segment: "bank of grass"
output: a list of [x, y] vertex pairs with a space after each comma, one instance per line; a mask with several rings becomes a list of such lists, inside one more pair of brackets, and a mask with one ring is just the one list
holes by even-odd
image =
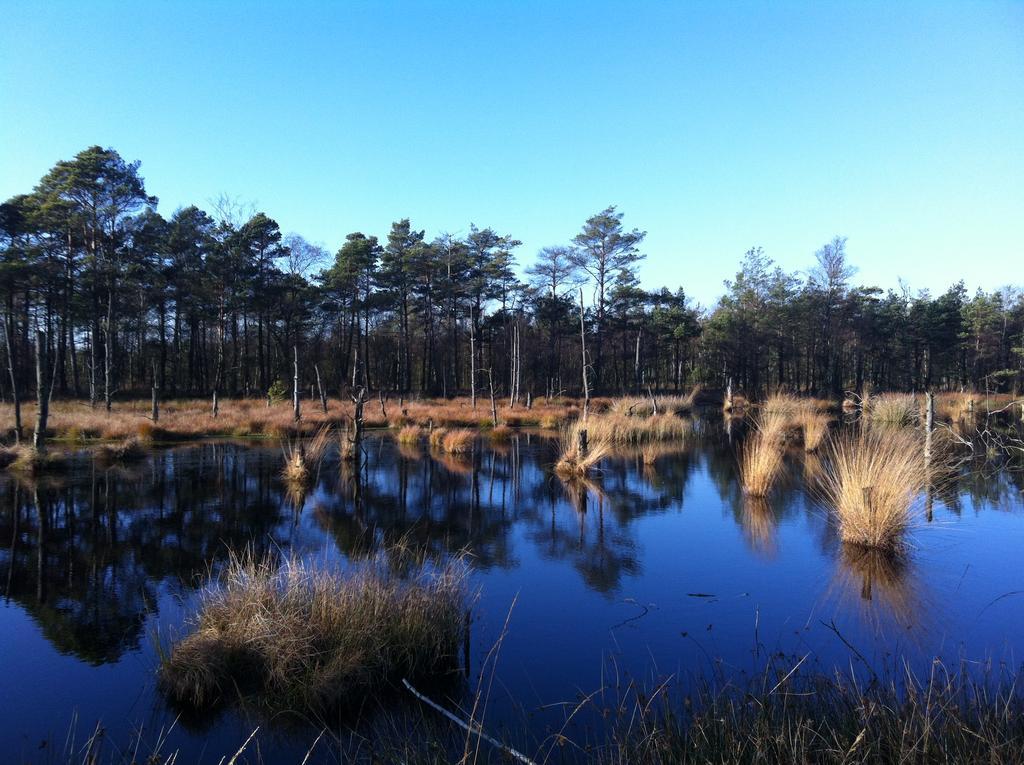
[[4, 469], [27, 476], [31, 476], [64, 469], [67, 464], [67, 457], [63, 452], [53, 449], [38, 450], [26, 442], [8, 447], [0, 447], [0, 469]]
[[96, 448], [93, 453], [94, 459], [101, 464], [123, 464], [144, 460], [147, 454], [145, 446], [139, 438], [131, 437], [112, 443], [105, 443]]
[[[537, 741], [525, 724], [505, 726], [500, 737], [523, 753], [520, 760], [475, 733], [489, 733], [486, 719], [470, 733], [425, 705], [413, 721], [378, 724], [373, 741], [360, 736], [355, 744], [326, 735], [311, 725], [308, 744], [313, 756], [334, 757], [331, 761], [377, 763], [381, 765], [449, 765], [453, 763], [591, 763], [595, 765], [665, 765], [678, 763], [746, 765], [784, 763], [831, 765], [887, 763], [943, 764], [978, 763], [1009, 765], [1024, 762], [1024, 700], [1014, 670], [992, 663], [966, 662], [948, 667], [936, 659], [919, 674], [906, 665], [890, 666], [877, 674], [865, 669], [822, 669], [806, 656], [772, 655], [752, 674], [697, 676], [682, 686], [672, 677], [653, 685], [630, 678], [566, 702], [574, 717], [602, 720], [579, 735], [565, 727]], [[64, 748], [68, 756], [48, 760], [71, 763], [176, 762], [175, 754], [161, 751], [162, 736], [153, 749], [140, 745], [102, 749], [102, 736]], [[240, 734], [238, 747], [224, 753], [223, 761], [263, 763], [259, 744], [268, 731]]]
[[1014, 675], [991, 667], [987, 673], [967, 663], [951, 669], [936, 661], [924, 676], [915, 675], [906, 665], [889, 676], [864, 680], [848, 671], [822, 672], [807, 668], [806, 657], [786, 660], [777, 657], [747, 681], [703, 682], [681, 702], [666, 690], [649, 694], [634, 690], [632, 703], [621, 704], [611, 735], [594, 746], [584, 761], [608, 765], [619, 762], [646, 765], [673, 763], [819, 763], [830, 765], [865, 763], [1016, 763], [1024, 761], [1024, 705]]
[[[246, 554], [232, 555], [225, 572], [202, 593], [191, 633], [171, 646], [159, 664], [159, 688], [177, 703], [201, 709], [229, 702], [240, 696], [270, 710], [303, 713], [321, 713], [365, 701], [367, 694], [393, 689], [403, 679], [428, 681], [457, 669], [467, 598], [463, 564], [456, 560], [436, 570], [404, 549], [386, 552], [362, 566], [344, 571], [291, 559], [256, 558]], [[395, 555], [410, 556], [403, 567], [405, 577], [392, 573]]]
[[819, 486], [828, 507], [834, 512], [840, 536], [844, 542], [888, 550], [898, 550], [904, 543], [904, 535], [917, 521], [919, 514], [918, 502], [931, 476], [924, 460], [923, 440], [916, 431], [867, 429], [842, 435], [830, 441]]

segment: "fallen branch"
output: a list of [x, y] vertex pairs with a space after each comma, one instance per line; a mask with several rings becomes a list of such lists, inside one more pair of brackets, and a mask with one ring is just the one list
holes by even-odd
[[415, 697], [467, 731], [477, 736], [503, 751], [515, 759], [527, 765], [537, 765], [535, 762], [516, 750], [504, 744], [485, 733], [480, 725], [476, 723], [464, 721], [451, 712], [418, 691], [410, 684], [408, 680], [403, 678], [402, 683]]

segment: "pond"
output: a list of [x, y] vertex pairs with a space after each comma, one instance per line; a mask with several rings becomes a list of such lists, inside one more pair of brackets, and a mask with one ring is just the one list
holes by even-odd
[[[160, 695], [154, 679], [162, 645], [183, 632], [201, 586], [233, 549], [282, 550], [326, 561], [361, 559], [402, 538], [441, 555], [467, 553], [475, 592], [466, 651], [469, 695], [483, 666], [488, 687], [484, 724], [493, 734], [505, 733], [527, 750], [554, 730], [578, 741], [594, 735], [600, 720], [585, 715], [562, 727], [578, 698], [626, 678], [651, 685], [709, 676], [728, 678], [758, 671], [768, 653], [807, 658], [820, 667], [903, 666], [927, 673], [931, 658], [1003, 661], [1016, 670], [1024, 644], [1024, 494], [1024, 473], [973, 459], [960, 467], [955, 479], [928, 500], [929, 517], [913, 532], [911, 553], [902, 562], [853, 553], [841, 545], [814, 488], [818, 459], [794, 450], [788, 455], [785, 478], [765, 503], [747, 502], [737, 482], [736, 450], [743, 427], [724, 428], [721, 415], [704, 415], [686, 444], [651, 457], [629, 452], [607, 459], [590, 487], [572, 492], [551, 474], [558, 443], [548, 435], [520, 431], [505, 445], [480, 440], [471, 457], [445, 458], [397, 443], [388, 432], [369, 435], [359, 497], [335, 453], [329, 454], [305, 497], [290, 497], [280, 481], [281, 448], [268, 442], [207, 442], [153, 451], [137, 465], [105, 468], [81, 452], [65, 473], [28, 482], [5, 477], [0, 484], [0, 745], [7, 761], [60, 761], [70, 730], [80, 745], [100, 723], [109, 742], [127, 742], [140, 731], [151, 742], [179, 715]], [[299, 762], [318, 730], [292, 721], [275, 725], [234, 710], [201, 721], [184, 716], [172, 726], [163, 751], [180, 750], [178, 762], [215, 762], [236, 750], [258, 724], [264, 726], [259, 749], [266, 761]], [[333, 762], [327, 746], [318, 755]]]

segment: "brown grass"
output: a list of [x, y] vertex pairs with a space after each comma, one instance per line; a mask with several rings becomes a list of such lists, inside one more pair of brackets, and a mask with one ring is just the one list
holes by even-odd
[[0, 466], [27, 476], [63, 469], [67, 463], [65, 454], [51, 450], [38, 451], [29, 444], [24, 443], [8, 447], [0, 448]]
[[139, 438], [129, 438], [113, 444], [103, 444], [94, 451], [94, 457], [98, 462], [109, 464], [135, 462], [146, 458], [147, 452]]
[[512, 432], [512, 428], [505, 424], [499, 424], [499, 425], [490, 429], [488, 433], [489, 439], [494, 442], [506, 442], [510, 440]]
[[829, 431], [831, 417], [825, 413], [819, 412], [804, 411], [797, 416], [796, 423], [803, 433], [803, 444], [806, 452], [814, 452], [821, 446]]
[[[602, 430], [592, 431], [591, 427], [595, 418], [591, 417], [586, 424], [582, 420], [578, 420], [562, 431], [560, 438], [560, 456], [555, 465], [555, 473], [564, 478], [581, 478], [586, 476], [596, 468], [600, 461], [612, 452], [612, 445], [607, 432]], [[580, 447], [580, 432], [587, 430], [587, 448], [585, 454]]]
[[281, 474], [283, 479], [290, 483], [304, 484], [309, 481], [324, 456], [331, 439], [330, 426], [324, 425], [308, 440], [300, 438], [282, 440], [282, 448], [285, 459]]
[[472, 451], [476, 440], [476, 432], [469, 429], [454, 429], [446, 432], [441, 440], [442, 450], [450, 454], [464, 454]]
[[400, 430], [397, 436], [398, 443], [406, 445], [418, 445], [423, 435], [423, 429], [415, 425], [407, 425]]
[[436, 427], [429, 432], [428, 441], [430, 447], [437, 449], [442, 449], [444, 439], [448, 432], [447, 428], [441, 427]]
[[256, 559], [248, 555], [233, 556], [224, 574], [202, 594], [200, 609], [192, 624], [193, 632], [172, 647], [159, 666], [160, 688], [175, 701], [201, 708], [229, 701], [236, 693], [253, 698], [272, 710], [315, 712], [365, 702], [366, 695], [406, 679], [431, 678], [451, 672], [456, 667], [467, 598], [462, 565], [458, 561], [433, 572], [419, 562], [401, 568], [412, 568], [412, 575], [402, 580], [389, 572], [384, 554], [364, 567], [346, 571], [323, 568], [293, 558], [279, 565], [270, 558]]
[[873, 424], [901, 427], [916, 425], [920, 419], [920, 409], [916, 397], [910, 394], [896, 393], [885, 393], [873, 396], [867, 402], [865, 413]]
[[924, 464], [922, 439], [916, 432], [867, 429], [858, 434], [849, 434], [830, 441], [820, 488], [827, 503], [834, 511], [840, 535], [844, 542], [882, 549], [897, 549], [902, 545], [905, 532], [914, 524], [919, 514], [917, 503], [930, 476]]
[[779, 476], [783, 463], [783, 451], [778, 439], [771, 432], [758, 429], [746, 438], [741, 448], [740, 479], [746, 493], [752, 497], [764, 497], [769, 493]]

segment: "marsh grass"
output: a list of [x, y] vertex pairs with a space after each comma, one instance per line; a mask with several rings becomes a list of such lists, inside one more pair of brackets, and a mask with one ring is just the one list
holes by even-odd
[[780, 475], [784, 458], [783, 450], [776, 435], [771, 430], [763, 430], [758, 428], [744, 440], [741, 448], [740, 479], [746, 494], [752, 497], [764, 497], [768, 495]]
[[282, 440], [282, 449], [284, 456], [284, 465], [281, 472], [282, 477], [286, 482], [296, 484], [305, 484], [310, 480], [324, 456], [331, 440], [330, 426], [324, 425], [319, 428], [311, 439], [306, 440], [300, 437]]
[[[651, 417], [654, 413], [654, 405], [649, 397], [623, 397], [611, 400], [607, 405], [606, 410], [608, 414], [639, 417]], [[702, 390], [702, 386], [696, 385], [686, 395], [655, 396], [659, 414], [683, 415], [692, 411]]]
[[448, 432], [447, 428], [441, 427], [435, 427], [430, 432], [428, 436], [428, 442], [430, 447], [436, 449], [442, 449], [444, 439]]
[[427, 680], [456, 670], [467, 602], [464, 565], [458, 559], [437, 569], [401, 550], [403, 576], [394, 573], [395, 552], [380, 556], [359, 568], [342, 571], [292, 559], [255, 558], [249, 554], [232, 555], [224, 573], [204, 590], [191, 633], [170, 647], [159, 667], [159, 686], [174, 702], [198, 708], [215, 707], [241, 696], [273, 711], [322, 712], [364, 702], [367, 694], [381, 692], [405, 678]]
[[407, 425], [400, 430], [397, 436], [397, 440], [400, 444], [409, 445], [417, 445], [421, 440], [424, 430], [418, 426], [414, 425]]
[[803, 433], [803, 444], [805, 452], [816, 452], [823, 443], [829, 432], [831, 417], [823, 412], [813, 411], [803, 411], [798, 414], [795, 419], [796, 424]]
[[[596, 469], [601, 460], [612, 453], [613, 447], [607, 430], [598, 429], [597, 432], [590, 430], [595, 418], [591, 416], [586, 423], [579, 419], [563, 430], [559, 439], [559, 456], [554, 467], [555, 473], [564, 478], [583, 478]], [[582, 430], [587, 430], [587, 447], [585, 452], [581, 449], [580, 436]]]
[[830, 440], [819, 488], [826, 503], [834, 512], [840, 536], [844, 542], [888, 550], [899, 550], [904, 543], [904, 535], [916, 522], [920, 513], [919, 500], [929, 480], [929, 471], [924, 461], [921, 435], [913, 431], [889, 431], [870, 428], [855, 434], [846, 434]]
[[915, 426], [919, 421], [921, 416], [919, 403], [914, 395], [900, 393], [885, 393], [869, 397], [865, 411], [872, 424], [900, 427]]
[[144, 460], [147, 455], [147, 450], [139, 438], [128, 438], [112, 444], [103, 444], [96, 448], [93, 454], [95, 459], [102, 464], [122, 464]]
[[0, 447], [0, 466], [14, 472], [27, 476], [31, 476], [62, 470], [67, 466], [67, 458], [65, 454], [49, 449], [41, 451], [26, 443], [6, 447]]
[[441, 439], [442, 450], [447, 453], [452, 454], [467, 454], [473, 450], [476, 439], [476, 432], [472, 430], [465, 428], [446, 431]]
[[696, 688], [681, 699], [662, 684], [651, 690], [631, 683], [623, 691], [607, 690], [591, 703], [616, 709], [607, 739], [590, 743], [586, 761], [600, 765], [664, 765], [668, 763], [814, 763], [824, 765], [863, 763], [1011, 763], [1024, 762], [1024, 705], [1014, 675], [995, 667], [977, 668], [967, 662], [952, 668], [935, 661], [923, 676], [903, 664], [865, 683], [853, 670], [821, 671], [804, 658], [775, 655], [755, 674], [726, 682], [722, 679], [697, 679]]

